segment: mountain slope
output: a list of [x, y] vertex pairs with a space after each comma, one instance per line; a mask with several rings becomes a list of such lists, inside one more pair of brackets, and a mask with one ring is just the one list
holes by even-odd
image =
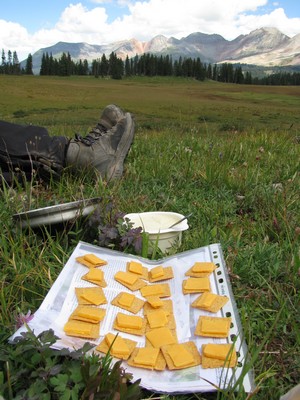
[[129, 58], [146, 53], [150, 53], [158, 55], [170, 55], [174, 59], [188, 57], [195, 58], [200, 57], [201, 61], [207, 63], [219, 63], [226, 62], [248, 64], [252, 64], [262, 66], [279, 66], [300, 65], [300, 33], [292, 38], [285, 35], [275, 28], [261, 28], [253, 31], [246, 35], [242, 35], [231, 41], [224, 39], [221, 35], [196, 32], [180, 39], [176, 39], [172, 37], [168, 38], [162, 35], [156, 36], [147, 42], [142, 42], [136, 39], [125, 40], [112, 43], [105, 45], [93, 45], [86, 43], [70, 43], [60, 42], [52, 46], [41, 49], [32, 55], [34, 73], [39, 73], [40, 66], [43, 53], [51, 54], [55, 58], [60, 58], [63, 52], [69, 54], [73, 60], [85, 59], [89, 62], [96, 59], [100, 59], [104, 53], [107, 57], [113, 52], [119, 57], [124, 60], [128, 55]]

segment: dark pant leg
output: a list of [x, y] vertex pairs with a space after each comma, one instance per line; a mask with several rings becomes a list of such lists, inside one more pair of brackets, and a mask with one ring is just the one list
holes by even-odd
[[4, 178], [8, 178], [21, 171], [29, 180], [35, 173], [44, 179], [48, 179], [52, 175], [59, 177], [65, 165], [66, 148], [69, 142], [68, 138], [61, 136], [55, 136], [51, 137], [48, 132], [44, 127], [35, 126], [31, 125], [25, 126], [4, 121], [0, 121], [0, 165]]

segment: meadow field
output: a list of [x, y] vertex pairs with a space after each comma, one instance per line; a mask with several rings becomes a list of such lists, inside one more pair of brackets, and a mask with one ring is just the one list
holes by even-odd
[[[46, 126], [51, 134], [72, 137], [75, 132], [85, 135], [95, 124], [102, 109], [111, 102], [134, 114], [136, 126], [134, 142], [126, 160], [124, 176], [120, 181], [108, 183], [80, 173], [75, 176], [65, 172], [59, 181], [44, 183], [36, 181], [11, 188], [3, 184], [1, 188], [0, 212], [2, 228], [0, 234], [0, 345], [6, 346], [7, 339], [15, 331], [18, 316], [37, 309], [79, 240], [84, 239], [85, 230], [79, 222], [63, 230], [38, 232], [18, 229], [12, 221], [12, 215], [18, 212], [90, 197], [102, 196], [104, 204], [112, 205], [113, 212], [172, 211], [192, 215], [189, 219], [189, 230], [184, 233], [180, 252], [215, 243], [221, 244], [248, 347], [252, 357], [255, 376], [256, 390], [253, 394], [217, 391], [213, 393], [175, 396], [144, 393], [141, 398], [182, 399], [245, 399], [274, 400], [300, 382], [300, 295], [300, 94], [300, 87], [256, 86], [225, 84], [173, 78], [131, 78], [118, 81], [85, 77], [0, 76], [0, 120]], [[7, 371], [0, 371], [0, 396], [1, 386], [7, 379]], [[12, 387], [8, 398], [14, 398]]]

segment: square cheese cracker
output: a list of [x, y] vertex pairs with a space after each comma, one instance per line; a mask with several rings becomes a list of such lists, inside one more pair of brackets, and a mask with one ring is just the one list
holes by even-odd
[[226, 296], [219, 295], [214, 293], [205, 292], [197, 297], [191, 304], [192, 307], [200, 309], [214, 313], [218, 312], [229, 300], [230, 299]]
[[107, 285], [106, 280], [105, 282], [104, 274], [103, 270], [99, 269], [95, 267], [96, 268], [90, 268], [90, 270], [85, 274], [81, 277], [81, 279], [93, 283], [98, 286], [102, 287], [106, 287]]
[[67, 336], [70, 336], [96, 340], [99, 336], [100, 327], [100, 323], [92, 323], [74, 320], [68, 320], [65, 325], [63, 329]]
[[130, 273], [130, 272], [119, 271], [114, 275], [114, 279], [121, 284], [127, 288], [132, 291], [136, 291], [147, 285], [147, 284], [143, 279], [139, 278], [137, 274]]
[[85, 254], [85, 255], [77, 257], [76, 260], [76, 261], [82, 265], [87, 266], [85, 267], [92, 268], [107, 265], [107, 261], [104, 260], [100, 258], [93, 254]]
[[185, 273], [186, 276], [197, 277], [206, 277], [210, 275], [217, 267], [214, 263], [210, 262], [195, 262], [193, 266]]
[[[96, 350], [102, 353], [107, 354], [109, 351], [112, 356], [120, 359], [127, 360], [135, 348], [137, 344], [137, 342], [131, 339], [123, 338], [119, 335], [115, 335], [108, 333], [96, 348]], [[109, 340], [106, 339], [111, 336]]]
[[[121, 292], [111, 301], [111, 304], [118, 307], [130, 312], [134, 314], [137, 314], [143, 307], [145, 303], [145, 301], [140, 299], [132, 294], [131, 293]], [[132, 298], [132, 301], [129, 300]]]
[[182, 289], [184, 294], [190, 294], [197, 293], [206, 292], [211, 290], [209, 277], [196, 278], [194, 277], [190, 277], [182, 282]]
[[176, 330], [170, 330], [170, 329], [166, 327], [163, 327], [159, 328], [153, 329], [145, 333], [146, 339], [146, 345], [148, 344], [153, 347], [158, 348], [159, 348], [165, 345], [173, 344], [178, 343], [178, 339], [177, 337]]
[[172, 279], [174, 276], [172, 267], [165, 267], [159, 266], [152, 268], [149, 272], [149, 281], [150, 283], [157, 282], [161, 281], [166, 280]]
[[161, 298], [164, 297], [170, 297], [171, 295], [170, 287], [169, 284], [165, 283], [163, 283], [161, 284], [147, 285], [140, 289], [140, 292], [142, 296], [146, 298], [150, 296], [157, 296]]
[[134, 261], [130, 261], [126, 263], [126, 270], [127, 272], [135, 274], [140, 278], [144, 280], [148, 280], [148, 268], [144, 267], [140, 262]]
[[81, 288], [77, 287], [76, 286], [75, 291], [77, 298], [77, 300], [80, 305], [97, 305], [106, 304], [107, 302], [105, 295], [102, 288], [100, 287], [93, 287]]
[[146, 330], [147, 331], [161, 327], [166, 327], [170, 329], [171, 330], [175, 330], [176, 328], [176, 323], [175, 319], [174, 314], [168, 312], [161, 309], [156, 310], [148, 312], [146, 316], [147, 321]]
[[159, 307], [153, 307], [151, 302], [152, 298], [151, 297], [147, 297], [147, 301], [145, 302], [143, 312], [144, 310], [144, 315], [146, 316], [149, 312], [161, 309], [169, 313], [169, 314], [173, 314], [173, 303], [171, 299], [161, 299], [157, 296], [161, 301]]
[[199, 365], [201, 364], [201, 357], [195, 344], [193, 341], [189, 341], [189, 342], [166, 345], [161, 347], [161, 350], [165, 358], [167, 363], [168, 369], [175, 370], [187, 368]]
[[128, 365], [135, 367], [153, 370], [162, 371], [166, 368], [166, 362], [160, 350], [156, 348], [150, 347], [146, 347], [144, 348], [135, 348], [132, 354], [128, 360]]
[[69, 320], [73, 320], [71, 319], [87, 322], [93, 323], [97, 323], [103, 320], [105, 316], [106, 312], [106, 310], [101, 308], [87, 305], [78, 305], [71, 315], [70, 314]]
[[229, 332], [231, 323], [231, 317], [216, 317], [204, 316], [200, 316], [197, 323], [194, 334], [198, 336], [209, 337], [224, 338], [228, 337]]
[[133, 315], [129, 315], [119, 312], [116, 317], [113, 324], [113, 329], [123, 332], [141, 336], [145, 335], [146, 321], [143, 317]]
[[234, 368], [237, 364], [237, 355], [234, 346], [231, 344], [220, 344], [208, 343], [202, 345], [202, 368]]

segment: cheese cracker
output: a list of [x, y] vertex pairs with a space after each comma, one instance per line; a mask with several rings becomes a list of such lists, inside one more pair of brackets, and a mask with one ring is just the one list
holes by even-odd
[[84, 275], [83, 275], [81, 279], [88, 281], [97, 285], [98, 286], [102, 287], [106, 287], [107, 285], [107, 284], [104, 277], [104, 273], [103, 271], [96, 268], [90, 268], [90, 270]]
[[152, 297], [148, 297], [146, 298], [147, 300], [144, 305], [143, 312], [144, 310], [144, 315], [147, 315], [149, 312], [154, 311], [157, 309], [161, 309], [169, 313], [169, 314], [173, 313], [173, 303], [171, 299], [160, 299], [157, 295], [156, 297], [161, 300], [160, 306], [158, 307], [153, 307], [151, 302], [153, 295]]
[[139, 316], [128, 315], [123, 313], [119, 312], [116, 317], [113, 324], [113, 329], [123, 332], [124, 332], [136, 335], [141, 336], [145, 334], [146, 320], [143, 318]]
[[77, 297], [78, 303], [81, 305], [87, 304], [92, 305], [97, 305], [106, 304], [107, 302], [105, 295], [102, 288], [100, 287], [96, 287], [78, 288], [79, 287], [75, 288], [75, 292]]
[[237, 355], [234, 346], [231, 344], [219, 344], [210, 343], [202, 345], [202, 367], [205, 368], [225, 368], [223, 367], [230, 368], [237, 366]]
[[91, 323], [87, 322], [72, 320], [68, 320], [65, 325], [63, 329], [67, 336], [71, 336], [84, 338], [89, 339], [97, 339], [99, 336], [100, 327], [100, 323], [94, 324], [96, 323]]
[[102, 353], [107, 354], [109, 351], [112, 356], [120, 359], [127, 360], [135, 348], [137, 344], [137, 342], [127, 338], [123, 338], [119, 335], [115, 335], [111, 333], [108, 333], [96, 348], [96, 350]]
[[139, 290], [147, 284], [145, 281], [138, 277], [138, 275], [131, 273], [122, 271], [118, 271], [114, 276], [114, 279], [121, 284], [127, 288], [132, 291], [136, 291]]
[[160, 350], [156, 348], [146, 347], [142, 348], [136, 348], [128, 360], [128, 365], [140, 368], [148, 369], [152, 370], [163, 371], [166, 366], [166, 362]]
[[142, 300], [132, 294], [124, 292], [120, 292], [111, 302], [111, 304], [118, 307], [128, 311], [134, 314], [136, 314], [143, 308], [145, 301]]
[[146, 280], [148, 280], [148, 269], [145, 267], [140, 263], [136, 261], [130, 261], [126, 263], [126, 271], [137, 275], [140, 278]]
[[201, 357], [194, 342], [190, 341], [189, 342], [166, 345], [161, 347], [161, 350], [165, 358], [167, 363], [168, 369], [175, 370], [187, 368], [199, 365], [201, 364]]
[[154, 296], [155, 295], [159, 297], [170, 297], [171, 295], [171, 293], [169, 285], [166, 283], [162, 284], [147, 285], [140, 289], [140, 292], [142, 296], [146, 298], [150, 296]]
[[77, 256], [76, 261], [85, 266], [89, 268], [92, 268], [106, 265], [107, 263], [108, 262], [102, 259], [93, 254], [86, 254], [83, 256], [78, 257]]
[[213, 293], [205, 292], [197, 297], [191, 304], [192, 307], [205, 310], [214, 313], [218, 312], [229, 300], [230, 299], [226, 296], [219, 295]]
[[182, 286], [183, 294], [189, 294], [205, 292], [210, 291], [210, 282], [209, 277], [196, 278], [194, 277], [189, 277], [189, 278], [183, 281]]
[[231, 318], [224, 317], [224, 318], [220, 317], [200, 316], [197, 323], [194, 334], [198, 336], [224, 338], [228, 337], [229, 332], [231, 323]]
[[146, 344], [149, 343], [153, 347], [160, 348], [160, 347], [165, 345], [178, 343], [177, 334], [176, 335], [176, 330], [170, 330], [170, 329], [166, 327], [162, 327], [160, 328], [153, 329], [145, 333], [146, 339]]
[[210, 262], [195, 262], [193, 266], [185, 273], [186, 276], [197, 277], [206, 277], [210, 275], [217, 267], [214, 263]]
[[70, 316], [69, 320], [75, 319], [73, 320], [78, 320], [86, 322], [95, 323], [97, 323], [103, 320], [105, 316], [106, 312], [106, 310], [101, 308], [96, 307], [87, 305], [87, 306], [82, 305], [78, 305], [77, 307]]
[[149, 272], [149, 278], [148, 278], [150, 283], [166, 280], [171, 279], [174, 277], [172, 267], [163, 267], [159, 266], [159, 267], [152, 268]]

